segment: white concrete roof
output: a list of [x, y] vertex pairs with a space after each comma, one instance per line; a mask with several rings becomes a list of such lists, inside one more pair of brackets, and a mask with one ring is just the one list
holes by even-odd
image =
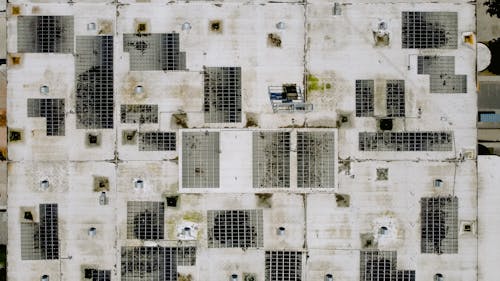
[[[196, 225], [196, 266], [178, 266], [179, 273], [192, 276], [192, 280], [229, 280], [230, 274], [255, 273], [258, 280], [265, 280], [265, 250], [296, 250], [304, 252], [301, 280], [323, 280], [325, 273], [332, 273], [336, 280], [360, 280], [361, 234], [372, 235], [379, 250], [397, 251], [397, 270], [416, 270], [416, 281], [431, 280], [438, 271], [449, 280], [475, 280], [478, 272], [477, 231], [463, 232], [463, 224], [475, 225], [477, 221], [476, 115], [475, 46], [463, 42], [462, 33], [475, 31], [474, 6], [464, 0], [428, 1], [354, 1], [342, 4], [342, 15], [332, 16], [333, 2], [314, 0], [306, 4], [295, 1], [273, 2], [207, 1], [173, 2], [156, 0], [145, 2], [126, 1], [119, 5], [95, 1], [79, 1], [72, 3], [13, 1], [8, 7], [8, 127], [22, 132], [23, 140], [9, 143], [8, 184], [9, 240], [9, 281], [38, 280], [42, 274], [50, 274], [50, 280], [83, 280], [82, 269], [87, 266], [111, 270], [113, 281], [121, 280], [121, 247], [151, 244], [137, 239], [127, 239], [127, 201], [163, 201], [167, 195], [179, 195], [178, 207], [165, 207], [165, 238], [154, 242], [160, 245], [178, 245], [178, 232], [185, 224]], [[75, 59], [73, 54], [17, 53], [17, 18], [10, 9], [19, 6], [21, 15], [70, 15], [74, 17], [74, 35], [114, 35], [114, 129], [76, 129]], [[289, 189], [252, 189], [252, 132], [264, 130], [335, 132], [334, 188], [324, 190], [300, 190], [294, 181]], [[453, 133], [452, 151], [368, 152], [359, 150], [358, 133], [378, 131], [376, 121], [386, 115], [384, 83], [388, 80], [405, 80], [405, 118], [394, 119], [394, 131], [448, 131]], [[144, 22], [151, 33], [179, 32], [181, 52], [186, 52], [186, 71], [130, 71], [129, 52], [124, 52], [123, 33], [136, 33], [137, 22]], [[220, 132], [220, 189], [182, 190], [182, 132]], [[217, 124], [204, 122], [203, 66], [241, 66], [242, 122]], [[262, 209], [264, 246], [256, 249], [209, 248], [207, 210]], [[401, 20], [403, 11], [445, 11], [458, 13], [458, 47], [454, 49], [402, 49]], [[421, 254], [421, 197], [456, 196], [458, 200], [458, 254]], [[31, 261], [21, 259], [21, 224], [25, 210], [33, 210], [35, 218], [40, 203], [58, 203], [59, 213], [60, 260]], [[467, 75], [466, 94], [430, 94], [429, 76], [416, 74], [418, 55], [455, 56], [455, 74]], [[51, 88], [48, 98], [65, 98], [65, 136], [46, 136], [45, 118], [27, 117], [27, 98], [42, 98], [39, 89], [42, 84]], [[267, 87], [295, 83], [307, 91], [307, 101], [315, 105], [312, 112], [273, 113]], [[140, 151], [137, 145], [122, 144], [123, 130], [176, 132], [176, 151]], [[355, 82], [358, 78], [375, 80], [375, 118], [355, 118]], [[158, 104], [158, 124], [125, 124], [120, 122], [121, 104]], [[374, 46], [373, 26], [381, 20], [386, 20], [390, 37], [389, 46]], [[99, 205], [99, 193], [94, 188], [94, 177], [105, 177], [109, 180], [108, 205]], [[99, 147], [85, 146], [86, 133], [99, 133], [102, 139]], [[172, 115], [181, 111], [187, 114], [187, 128], [174, 124]], [[291, 151], [291, 179], [296, 180], [296, 147], [294, 139]], [[278, 34], [282, 41], [280, 48], [268, 46], [268, 33]], [[221, 20], [222, 33], [210, 32], [211, 20]], [[388, 169], [388, 180], [377, 179], [377, 169]], [[144, 94], [140, 96], [132, 94], [137, 85], [143, 86]], [[314, 87], [303, 83], [306, 76], [319, 84]], [[142, 189], [133, 187], [136, 178], [145, 181]], [[40, 189], [40, 180], [50, 181], [48, 190]], [[286, 228], [285, 236], [277, 236], [276, 229], [281, 226]], [[95, 237], [87, 236], [90, 226], [98, 229]], [[97, 23], [97, 30], [87, 30], [88, 23]], [[433, 187], [436, 179], [443, 180], [442, 188]], [[378, 233], [382, 226], [389, 228], [386, 236]], [[20, 64], [12, 64], [12, 56], [20, 56]], [[181, 30], [186, 21], [193, 27], [188, 31]], [[276, 28], [277, 22], [285, 22], [285, 29]]]

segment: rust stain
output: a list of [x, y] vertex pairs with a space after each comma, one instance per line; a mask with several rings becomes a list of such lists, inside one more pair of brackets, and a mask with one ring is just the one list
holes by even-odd
[[98, 33], [101, 34], [112, 34], [113, 32], [113, 24], [111, 20], [99, 20], [98, 22], [99, 28], [100, 28]]
[[267, 40], [268, 46], [272, 47], [276, 47], [281, 48], [282, 44], [282, 41], [280, 35], [275, 33], [269, 33], [267, 37]]
[[469, 35], [464, 36], [464, 42], [468, 44], [473, 45], [474, 43], [474, 36], [471, 34]]
[[6, 110], [4, 109], [0, 109], [0, 127], [5, 127], [7, 123], [6, 114]]
[[33, 6], [32, 9], [32, 14], [38, 14], [40, 11], [40, 7], [38, 6]]
[[5, 147], [0, 147], [0, 161], [4, 161], [7, 160], [8, 156], [7, 152], [7, 148]]
[[11, 65], [20, 65], [22, 62], [22, 56], [18, 54], [9, 54], [10, 61]]
[[149, 31], [149, 25], [147, 21], [143, 20], [138, 20], [136, 19], [134, 23], [136, 32], [139, 33], [148, 33]]
[[11, 10], [11, 14], [14, 15], [19, 15], [21, 12], [21, 10], [20, 6], [12, 6]]
[[211, 20], [209, 23], [210, 32], [211, 31], [215, 33], [221, 33], [223, 32], [223, 28], [222, 21], [220, 20]]

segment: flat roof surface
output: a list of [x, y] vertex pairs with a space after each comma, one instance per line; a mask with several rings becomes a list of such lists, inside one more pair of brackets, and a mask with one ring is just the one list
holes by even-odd
[[[437, 272], [452, 280], [476, 280], [477, 270], [476, 124], [477, 112], [475, 69], [475, 45], [466, 39], [475, 29], [475, 6], [467, 1], [391, 1], [354, 1], [336, 6], [334, 2], [314, 0], [306, 3], [294, 1], [212, 2], [123, 1], [119, 6], [110, 2], [80, 1], [73, 3], [14, 1], [7, 6], [8, 58], [7, 113], [9, 130], [21, 139], [9, 141], [8, 182], [9, 244], [9, 281], [37, 280], [45, 273], [53, 280], [84, 280], [85, 267], [111, 271], [111, 280], [127, 280], [128, 268], [122, 269], [124, 246], [196, 247], [196, 265], [177, 265], [178, 280], [229, 280], [231, 274], [254, 274], [257, 280], [322, 280], [330, 272], [338, 280], [362, 280], [362, 251], [397, 251], [397, 270], [415, 270], [416, 281], [431, 280]], [[80, 93], [78, 65], [112, 58], [113, 129], [77, 128]], [[456, 14], [456, 49], [402, 49], [403, 11], [450, 12]], [[74, 50], [70, 53], [19, 53], [19, 41], [25, 36], [18, 28], [21, 16], [73, 16]], [[241, 85], [241, 122], [223, 123], [205, 122], [207, 67], [240, 67], [241, 77], [224, 80]], [[255, 226], [264, 243], [260, 247], [209, 248], [215, 225], [208, 211], [255, 210], [262, 213], [262, 226]], [[453, 225], [457, 253], [429, 254], [422, 251], [423, 212], [422, 198], [454, 198], [458, 199], [457, 216], [450, 212], [446, 218]], [[29, 260], [22, 257], [24, 239], [22, 229], [24, 223], [40, 223], [40, 204], [58, 204], [59, 260]], [[144, 54], [162, 45], [140, 38], [160, 33], [178, 34], [181, 69], [131, 71], [131, 56], [139, 56], [140, 67], [157, 67]], [[155, 215], [163, 229], [162, 239], [130, 238], [134, 225], [128, 219], [142, 212], [130, 210], [128, 202], [156, 202], [164, 208], [163, 216]], [[47, 117], [28, 117], [28, 99], [63, 99], [63, 136], [47, 136]], [[272, 251], [298, 251], [302, 258], [296, 279], [271, 278], [266, 270], [266, 256]], [[392, 133], [380, 129], [380, 119], [387, 119], [388, 81], [404, 80], [403, 117], [391, 117], [395, 140], [384, 138]], [[301, 111], [297, 98], [279, 102], [298, 105], [296, 112], [273, 112], [270, 87], [280, 87], [293, 83], [313, 109]], [[356, 117], [356, 80], [373, 80], [371, 117]], [[443, 71], [444, 76], [421, 74], [422, 58], [453, 56], [453, 64]], [[463, 93], [431, 93], [431, 82], [447, 83], [464, 74]], [[80, 47], [83, 38], [112, 39], [113, 56], [105, 58], [102, 42]], [[209, 177], [215, 188], [184, 188], [184, 171], [191, 171], [196, 185]], [[381, 138], [373, 140], [374, 151], [360, 150], [360, 133], [379, 133]], [[122, 117], [126, 105], [155, 105], [157, 109], [140, 114], [131, 107], [126, 113], [133, 122], [125, 123]], [[328, 182], [326, 187], [299, 187], [299, 178], [313, 184]], [[256, 172], [270, 173], [270, 186], [254, 187], [265, 178]], [[450, 134], [448, 140], [426, 137], [433, 132]], [[334, 137], [314, 137], [300, 132], [322, 132]], [[433, 142], [446, 141], [445, 149], [433, 149]], [[189, 142], [183, 137], [195, 132], [200, 135]], [[102, 191], [106, 192], [107, 204], [99, 204]], [[177, 206], [169, 206], [169, 198], [177, 196]], [[125, 33], [138, 42], [127, 45]], [[88, 85], [105, 85], [94, 77]], [[25, 212], [32, 212], [33, 222], [25, 218]], [[48, 93], [41, 94], [41, 86], [48, 86]], [[284, 236], [278, 234], [279, 226], [285, 228]], [[181, 231], [190, 226], [190, 237]], [[146, 116], [158, 122], [140, 121]], [[213, 83], [226, 79], [216, 75]], [[386, 36], [381, 43], [377, 31]], [[212, 132], [218, 138], [205, 139]], [[97, 235], [88, 235], [93, 226]], [[132, 46], [138, 53], [124, 50]]]

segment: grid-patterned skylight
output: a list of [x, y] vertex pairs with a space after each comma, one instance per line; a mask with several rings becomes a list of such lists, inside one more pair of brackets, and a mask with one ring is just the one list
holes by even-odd
[[335, 161], [334, 132], [297, 132], [297, 186], [300, 188], [334, 188], [334, 178], [336, 172], [334, 168]]
[[208, 210], [208, 248], [256, 248], [263, 247], [263, 217], [262, 210]]
[[453, 136], [451, 132], [359, 132], [359, 150], [362, 151], [451, 151], [453, 147]]
[[76, 105], [77, 129], [109, 129], [113, 128], [113, 108], [114, 104], [113, 99], [113, 36], [76, 36], [75, 72], [76, 96], [75, 95]]
[[140, 280], [155, 281], [177, 281], [176, 248], [168, 247], [121, 247], [121, 281], [136, 281]]
[[451, 56], [418, 56], [418, 74], [425, 74], [430, 75], [430, 93], [467, 93], [467, 75], [455, 75], [455, 57]]
[[205, 123], [230, 123], [241, 122], [241, 67], [205, 67], [204, 74], [204, 101]]
[[374, 80], [356, 80], [355, 84], [356, 102], [356, 117], [370, 117], [374, 116]]
[[266, 261], [265, 276], [266, 281], [302, 281], [302, 252], [296, 251], [292, 251], [280, 250], [278, 251], [266, 251], [265, 256]]
[[158, 105], [154, 104], [124, 104], [120, 106], [120, 111], [121, 123], [137, 123], [141, 124], [148, 123], [158, 123]]
[[426, 253], [447, 254], [458, 253], [458, 197], [427, 197], [421, 199], [421, 252]]
[[176, 150], [176, 132], [139, 132], [139, 151], [171, 151]]
[[17, 16], [17, 35], [18, 53], [72, 53], [74, 44], [74, 23], [73, 16]]
[[164, 239], [164, 202], [140, 201], [129, 201], [127, 204], [127, 239], [155, 240]]
[[219, 188], [219, 132], [207, 132], [182, 132], [182, 188]]
[[124, 51], [129, 54], [131, 71], [151, 71], [166, 70], [170, 71], [175, 70], [181, 70], [185, 69], [185, 52], [180, 52], [179, 33], [154, 34], [150, 33], [136, 33], [134, 34], [123, 34], [124, 47]]
[[58, 208], [57, 204], [40, 204], [39, 209], [40, 218], [39, 223], [31, 222], [25, 222], [21, 223], [21, 256], [23, 260], [50, 260], [59, 258], [59, 247], [58, 224]]
[[456, 49], [458, 37], [457, 26], [458, 21], [456, 12], [429, 12], [407, 11], [402, 12], [402, 48], [414, 48], [418, 49], [429, 48], [439, 48]]
[[28, 117], [46, 117], [46, 136], [65, 136], [65, 99], [28, 99], [28, 103], [27, 107], [28, 111]]
[[388, 80], [386, 84], [386, 93], [387, 97], [386, 102], [386, 107], [387, 111], [386, 113], [388, 117], [405, 117], [405, 87], [404, 80]]
[[111, 281], [111, 270], [100, 270], [91, 268], [87, 268], [85, 269], [84, 270], [84, 276], [85, 280], [100, 281]]
[[282, 131], [261, 131], [257, 132], [253, 132], [253, 188], [286, 188], [290, 187], [290, 133]]
[[397, 255], [396, 251], [378, 251], [371, 250], [367, 251], [360, 251], [360, 281], [397, 281], [397, 273], [396, 269], [397, 265]]

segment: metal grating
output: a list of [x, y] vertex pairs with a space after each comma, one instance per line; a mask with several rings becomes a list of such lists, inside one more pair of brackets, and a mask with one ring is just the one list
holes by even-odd
[[386, 106], [387, 111], [386, 113], [388, 117], [405, 117], [405, 87], [404, 80], [388, 80], [386, 86], [386, 95], [387, 93]]
[[356, 117], [374, 117], [374, 80], [356, 80], [355, 84], [356, 98]]
[[219, 188], [219, 132], [207, 132], [183, 132], [182, 139], [182, 184], [183, 188]]
[[266, 251], [265, 256], [266, 261], [265, 276], [265, 281], [298, 281], [302, 280], [302, 252], [296, 251]]
[[258, 248], [263, 247], [263, 214], [262, 210], [208, 210], [208, 248]]
[[89, 279], [93, 281], [111, 281], [111, 270], [107, 270], [89, 269], [84, 269], [84, 275], [85, 279]]
[[467, 75], [455, 75], [455, 57], [451, 56], [418, 56], [418, 74], [425, 74], [430, 75], [430, 93], [467, 93]]
[[290, 133], [281, 131], [264, 131], [260, 132], [253, 132], [253, 188], [288, 188], [290, 185]]
[[73, 39], [74, 35], [74, 21], [73, 16], [17, 16], [17, 35], [18, 53], [72, 53], [74, 45]]
[[129, 53], [130, 63], [130, 70], [134, 71], [181, 70], [185, 70], [185, 52], [180, 52], [179, 41], [179, 34], [177, 33], [156, 34], [146, 33], [138, 33], [134, 34], [123, 34], [124, 51]]
[[123, 104], [120, 108], [121, 123], [137, 123], [141, 124], [148, 123], [158, 123], [158, 105], [154, 104]]
[[372, 251], [360, 251], [360, 281], [397, 281], [397, 273], [396, 269], [397, 263], [397, 255], [396, 251]]
[[416, 279], [416, 277], [415, 270], [398, 270], [397, 273], [397, 281], [415, 281]]
[[451, 151], [453, 147], [453, 134], [450, 132], [359, 132], [359, 150], [362, 151]]
[[205, 67], [204, 72], [204, 102], [205, 122], [210, 123], [232, 123], [241, 122], [241, 67]]
[[458, 38], [457, 25], [458, 21], [456, 12], [402, 12], [402, 48], [413, 48], [417, 49], [430, 48], [437, 48], [456, 49]]
[[57, 204], [40, 204], [39, 209], [40, 219], [40, 223], [21, 223], [21, 254], [22, 260], [51, 260], [59, 258], [58, 218], [58, 208]]
[[46, 136], [65, 136], [65, 99], [28, 99], [27, 110], [27, 117], [46, 117]]
[[458, 253], [458, 197], [429, 197], [421, 199], [421, 252], [426, 253], [447, 254]]
[[140, 201], [129, 201], [127, 204], [127, 239], [156, 240], [164, 239], [164, 202]]
[[121, 247], [121, 281], [135, 281], [139, 280], [158, 281], [177, 281], [176, 248], [158, 247]]
[[139, 132], [139, 151], [171, 151], [176, 150], [176, 132]]
[[335, 172], [334, 167], [335, 163], [334, 132], [297, 132], [297, 186], [300, 188], [334, 188], [334, 176]]
[[113, 36], [77, 36], [76, 39], [75, 69], [76, 81], [76, 123], [78, 129], [113, 129]]

